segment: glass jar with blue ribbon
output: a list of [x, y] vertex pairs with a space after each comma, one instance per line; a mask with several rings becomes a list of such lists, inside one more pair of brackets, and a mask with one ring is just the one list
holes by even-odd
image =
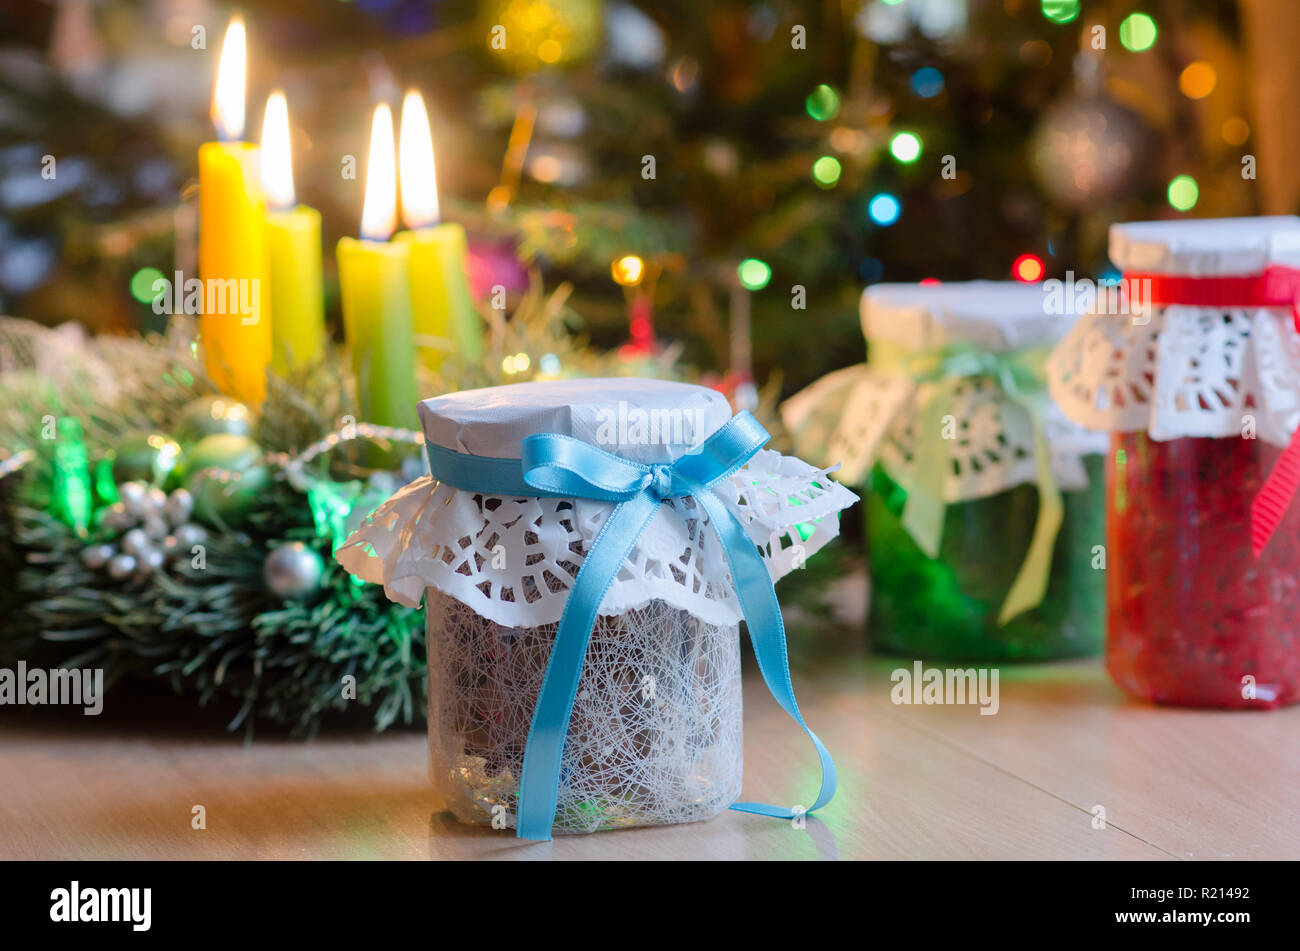
[[1074, 317], [1056, 306], [1046, 286], [999, 282], [960, 282], [931, 285], [880, 284], [866, 289], [860, 306], [869, 361], [829, 374], [783, 404], [782, 415], [800, 454], [815, 461], [839, 460], [844, 482], [866, 488], [865, 519], [871, 582], [868, 633], [874, 649], [896, 655], [958, 660], [1038, 660], [1099, 653], [1104, 635], [1104, 482], [1102, 464], [1106, 436], [1072, 423], [1050, 402], [1043, 366], [1053, 344], [1068, 332]]
[[[401, 489], [371, 515], [335, 555], [344, 567], [365, 580], [383, 584], [389, 597], [414, 607], [424, 598], [428, 632], [431, 777], [455, 817], [529, 838], [704, 819], [728, 808], [780, 818], [815, 811], [830, 801], [837, 783], [832, 758], [801, 716], [791, 686], [783, 623], [773, 584], [838, 534], [838, 513], [857, 499], [823, 470], [763, 448], [769, 436], [748, 412], [733, 416], [724, 396], [704, 387], [638, 378], [533, 382], [451, 394], [419, 404], [430, 474]], [[741, 801], [742, 748], [739, 622], [745, 620], [763, 679], [778, 702], [807, 734], [823, 771], [820, 789], [791, 790], [788, 806]]]

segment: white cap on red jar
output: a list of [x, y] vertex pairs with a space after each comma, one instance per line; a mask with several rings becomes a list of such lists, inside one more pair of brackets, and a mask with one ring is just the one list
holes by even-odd
[[1123, 272], [1142, 272], [1196, 277], [1260, 273], [1270, 266], [1300, 267], [1300, 216], [1262, 216], [1213, 219], [1193, 219], [1116, 223], [1111, 226], [1109, 234], [1109, 256], [1113, 264]]

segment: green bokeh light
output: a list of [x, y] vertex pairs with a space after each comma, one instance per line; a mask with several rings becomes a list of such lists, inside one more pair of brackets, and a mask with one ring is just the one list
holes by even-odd
[[1150, 49], [1155, 43], [1158, 32], [1156, 22], [1150, 15], [1141, 12], [1131, 14], [1121, 22], [1119, 34], [1121, 44], [1128, 50], [1132, 52], [1140, 52]]
[[1169, 204], [1178, 211], [1187, 211], [1192, 209], [1197, 203], [1199, 196], [1199, 188], [1195, 179], [1188, 175], [1183, 174], [1177, 176], [1170, 181], [1167, 192]]
[[806, 99], [805, 105], [808, 115], [819, 121], [825, 121], [835, 118], [839, 111], [840, 105], [840, 97], [838, 93], [832, 86], [820, 83]]
[[1076, 19], [1080, 11], [1080, 0], [1042, 0], [1041, 7], [1043, 16], [1050, 21], [1060, 24], [1069, 23]]
[[922, 152], [922, 143], [920, 138], [912, 132], [899, 132], [891, 139], [889, 147], [891, 153], [896, 160], [905, 164], [910, 164], [918, 160]]
[[832, 156], [822, 156], [815, 161], [812, 167], [812, 176], [815, 182], [822, 188], [830, 188], [835, 186], [839, 179], [842, 171], [841, 163]]
[[760, 290], [768, 285], [772, 275], [771, 267], [763, 261], [755, 258], [750, 258], [741, 262], [737, 269], [739, 281], [746, 289], [753, 291]]
[[141, 303], [150, 304], [155, 299], [154, 282], [165, 278], [165, 275], [159, 269], [147, 266], [140, 269], [133, 275], [130, 281], [130, 292], [135, 299]]

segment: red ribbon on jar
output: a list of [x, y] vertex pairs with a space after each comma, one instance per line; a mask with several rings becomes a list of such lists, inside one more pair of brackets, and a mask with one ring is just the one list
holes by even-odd
[[[1177, 305], [1218, 308], [1289, 307], [1296, 327], [1300, 333], [1300, 269], [1271, 265], [1258, 274], [1197, 277], [1141, 272], [1126, 272], [1123, 277], [1124, 288], [1130, 301], [1143, 307]], [[1257, 557], [1269, 541], [1300, 487], [1300, 428], [1291, 438], [1251, 505], [1251, 537], [1253, 553]]]

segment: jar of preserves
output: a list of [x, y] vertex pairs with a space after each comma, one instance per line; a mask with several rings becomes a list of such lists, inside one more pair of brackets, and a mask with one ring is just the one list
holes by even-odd
[[1107, 461], [1107, 670], [1122, 689], [1157, 703], [1226, 708], [1270, 708], [1300, 700], [1300, 517], [1295, 506], [1281, 505], [1272, 539], [1257, 555], [1252, 549], [1251, 508], [1300, 421], [1300, 343], [1293, 310], [1300, 279], [1300, 217], [1121, 223], [1110, 230], [1110, 258], [1125, 274], [1115, 291], [1102, 293], [1048, 361], [1050, 388], [1065, 412], [1080, 423], [1112, 431]]
[[874, 648], [893, 654], [961, 660], [1037, 660], [1099, 653], [1104, 629], [1104, 575], [1097, 561], [1104, 540], [1102, 462], [1106, 436], [1070, 423], [1048, 400], [1042, 368], [1046, 356], [1068, 328], [1068, 321], [1047, 311], [1042, 287], [1000, 282], [971, 282], [924, 286], [887, 284], [868, 287], [861, 302], [869, 362], [830, 374], [783, 404], [783, 416], [801, 455], [823, 464], [842, 463], [841, 479], [863, 487], [871, 585], [867, 633]]

